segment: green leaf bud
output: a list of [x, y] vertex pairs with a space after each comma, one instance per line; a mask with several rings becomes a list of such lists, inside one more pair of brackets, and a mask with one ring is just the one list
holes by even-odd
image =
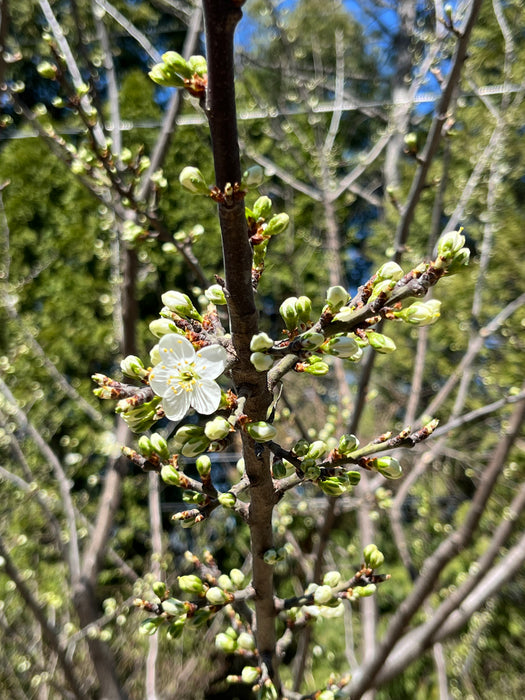
[[453, 10], [452, 5], [447, 3], [444, 7], [444, 12], [448, 19], [451, 20], [453, 15]]
[[324, 575], [323, 580], [323, 585], [328, 586], [332, 588], [339, 586], [342, 578], [340, 571], [329, 571]]
[[303, 371], [314, 376], [322, 376], [326, 375], [329, 371], [329, 365], [317, 357], [312, 357], [308, 359], [310, 364], [304, 366]]
[[167, 587], [165, 583], [161, 581], [155, 581], [152, 585], [152, 589], [155, 595], [161, 599], [163, 599], [166, 594], [167, 590]]
[[357, 343], [354, 336], [350, 335], [340, 335], [332, 338], [322, 346], [322, 350], [328, 354], [343, 358], [350, 359], [354, 361], [358, 360], [362, 355], [362, 350]]
[[170, 464], [164, 464], [161, 469], [160, 475], [163, 481], [169, 485], [180, 486], [181, 480], [181, 476], [179, 472]]
[[208, 71], [206, 58], [201, 55], [192, 55], [188, 60], [188, 64], [191, 71], [202, 77], [207, 75]]
[[179, 180], [182, 186], [190, 192], [196, 194], [209, 196], [210, 193], [209, 188], [200, 170], [196, 167], [186, 166], [181, 172], [179, 176]]
[[402, 475], [402, 469], [398, 460], [390, 456], [376, 457], [371, 461], [370, 466], [387, 478], [392, 479], [399, 479]]
[[285, 323], [288, 330], [293, 330], [296, 328], [298, 319], [296, 308], [297, 297], [289, 297], [283, 301], [279, 309], [280, 314], [282, 318]]
[[229, 598], [227, 594], [223, 590], [217, 586], [209, 588], [206, 592], [206, 598], [211, 605], [223, 605], [228, 602]]
[[324, 341], [324, 335], [321, 333], [312, 331], [308, 331], [297, 337], [301, 342], [302, 347], [306, 350], [312, 350], [318, 348]]
[[288, 227], [289, 223], [289, 218], [288, 214], [284, 213], [280, 213], [272, 217], [269, 221], [264, 231], [265, 235], [270, 236], [276, 235], [281, 233]]
[[57, 67], [49, 62], [47, 61], [43, 61], [37, 66], [37, 70], [40, 76], [46, 79], [55, 80], [57, 73]]
[[122, 239], [127, 242], [133, 243], [145, 235], [145, 231], [143, 227], [131, 220], [124, 221], [122, 228]]
[[314, 598], [315, 604], [320, 605], [324, 605], [328, 603], [332, 600], [333, 596], [332, 590], [329, 585], [321, 585], [314, 591]]
[[252, 635], [246, 632], [241, 632], [238, 637], [237, 641], [238, 647], [247, 651], [251, 651], [255, 650], [256, 646], [255, 641]]
[[163, 611], [169, 615], [174, 616], [180, 616], [186, 612], [186, 608], [183, 602], [177, 599], [173, 598], [169, 598], [166, 600], [162, 601], [162, 607]]
[[122, 373], [126, 376], [133, 378], [137, 378], [142, 379], [146, 377], [148, 373], [144, 366], [142, 360], [136, 356], [132, 355], [129, 355], [121, 361], [120, 366]]
[[196, 460], [196, 467], [199, 474], [202, 478], [208, 477], [211, 471], [211, 459], [206, 455], [200, 455]]
[[203, 429], [205, 434], [211, 441], [221, 440], [227, 437], [231, 430], [231, 425], [223, 416], [216, 416], [212, 421], [208, 421]]
[[182, 634], [186, 621], [186, 617], [180, 618], [170, 623], [167, 629], [167, 637], [172, 640], [179, 638]]
[[366, 331], [366, 336], [371, 347], [378, 352], [382, 354], [388, 354], [393, 352], [396, 350], [396, 346], [393, 340], [387, 336], [381, 334], [374, 331]]
[[188, 295], [174, 290], [162, 294], [161, 298], [164, 305], [171, 311], [176, 313], [183, 318], [193, 318], [195, 313], [197, 311]]
[[208, 449], [210, 441], [206, 436], [202, 435], [203, 436], [191, 438], [184, 443], [181, 450], [182, 455], [189, 458], [196, 457], [204, 452]]
[[339, 441], [338, 450], [341, 454], [346, 455], [350, 453], [354, 450], [359, 446], [359, 441], [355, 435], [351, 434], [343, 434]]
[[446, 274], [451, 275], [455, 274], [461, 271], [463, 267], [467, 266], [469, 262], [470, 256], [470, 250], [467, 248], [462, 248], [455, 255], [452, 261], [447, 267]]
[[234, 507], [236, 502], [236, 498], [234, 494], [230, 492], [227, 492], [218, 494], [218, 500], [221, 505], [226, 508], [230, 509]]
[[350, 300], [350, 296], [347, 291], [340, 285], [331, 287], [327, 290], [326, 301], [332, 312], [336, 312]]
[[196, 594], [200, 596], [204, 593], [205, 588], [203, 582], [197, 575], [193, 574], [187, 574], [189, 575], [178, 576], [178, 583], [180, 590], [186, 593]]
[[152, 81], [164, 87], [173, 87], [180, 88], [184, 87], [184, 83], [183, 79], [171, 70], [163, 63], [158, 63], [153, 66], [148, 75]]
[[421, 326], [431, 325], [437, 321], [440, 315], [440, 307], [441, 303], [437, 300], [431, 300], [427, 302], [417, 301], [406, 308], [394, 313], [395, 316], [412, 325]]
[[295, 454], [299, 457], [305, 457], [308, 453], [309, 448], [310, 446], [309, 442], [305, 439], [300, 439], [296, 443], [292, 449]]
[[260, 332], [252, 337], [250, 344], [250, 350], [254, 352], [263, 352], [272, 348], [274, 344], [273, 340], [268, 334], [264, 332]]
[[215, 284], [206, 289], [204, 293], [207, 299], [214, 304], [218, 306], [227, 304], [227, 302], [223, 287], [219, 284]]
[[183, 57], [178, 53], [174, 51], [168, 51], [162, 55], [162, 59], [165, 65], [169, 68], [171, 73], [175, 73], [185, 78], [192, 78], [194, 71]]
[[274, 479], [280, 479], [285, 477], [287, 473], [286, 467], [283, 461], [279, 460], [275, 460], [272, 465], [272, 474]]
[[264, 443], [273, 440], [277, 433], [276, 427], [264, 421], [258, 421], [247, 424], [246, 431], [254, 441]]
[[253, 352], [250, 356], [250, 361], [257, 371], [260, 372], [268, 371], [273, 365], [274, 361], [273, 356], [265, 354], [261, 352]]
[[233, 568], [230, 572], [229, 576], [233, 583], [236, 588], [239, 589], [243, 587], [245, 583], [245, 576], [243, 572], [237, 568]]
[[416, 132], [408, 132], [404, 137], [404, 141], [407, 148], [410, 152], [416, 152], [418, 148], [418, 140]]
[[229, 654], [234, 653], [237, 647], [237, 642], [225, 633], [218, 633], [215, 638], [215, 646], [222, 651]]
[[257, 187], [263, 183], [264, 179], [264, 169], [259, 165], [254, 165], [249, 168], [243, 173], [242, 178], [242, 184], [247, 187]]
[[260, 196], [256, 201], [253, 206], [253, 212], [255, 220], [262, 219], [266, 220], [271, 212], [272, 206], [272, 202], [270, 198], [266, 196]]
[[438, 255], [450, 261], [465, 245], [465, 237], [457, 229], [443, 234], [438, 241], [437, 245]]
[[354, 470], [350, 470], [345, 473], [347, 478], [350, 485], [352, 486], [356, 485], [360, 482], [361, 478], [361, 473], [358, 471]]
[[149, 325], [149, 329], [152, 334], [157, 338], [161, 338], [165, 335], [178, 332], [177, 326], [170, 320], [166, 318], [160, 318], [152, 321]]
[[159, 456], [163, 460], [169, 460], [170, 454], [167, 442], [164, 437], [157, 433], [153, 433], [150, 437], [150, 442], [153, 449]]
[[314, 459], [319, 459], [325, 455], [328, 450], [328, 446], [324, 441], [318, 440], [310, 444], [307, 454], [307, 457]]
[[306, 323], [310, 320], [310, 316], [312, 308], [312, 303], [310, 298], [303, 295], [298, 298], [295, 307], [298, 317], [301, 322]]
[[252, 666], [246, 666], [242, 669], [241, 676], [242, 682], [246, 684], [251, 685], [255, 684], [259, 678], [261, 673], [260, 668]]
[[159, 627], [163, 622], [163, 618], [160, 617], [156, 618], [147, 618], [146, 620], [142, 621], [139, 627], [139, 633], [145, 635], [151, 636], [156, 633]]
[[392, 280], [383, 280], [374, 285], [372, 293], [368, 301], [371, 302], [378, 298], [380, 294], [384, 294], [388, 298], [396, 283]]

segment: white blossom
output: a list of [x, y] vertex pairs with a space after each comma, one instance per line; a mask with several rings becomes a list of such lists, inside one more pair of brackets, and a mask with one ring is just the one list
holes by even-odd
[[225, 368], [227, 356], [226, 350], [218, 345], [206, 346], [196, 352], [190, 341], [180, 335], [173, 333], [162, 336], [159, 343], [160, 362], [154, 366], [150, 374], [149, 383], [154, 392], [162, 398], [162, 405], [166, 415], [169, 419], [177, 421], [183, 418], [192, 407], [199, 413], [208, 415], [217, 410], [221, 399], [221, 391], [219, 386], [214, 380], [221, 375]]

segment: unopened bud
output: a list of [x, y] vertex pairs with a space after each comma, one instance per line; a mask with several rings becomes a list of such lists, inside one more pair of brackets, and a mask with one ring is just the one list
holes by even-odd
[[237, 642], [226, 634], [224, 633], [218, 633], [215, 638], [215, 646], [222, 651], [226, 653], [232, 653], [236, 650], [237, 646]]
[[293, 448], [293, 452], [299, 457], [305, 457], [308, 453], [309, 448], [310, 446], [309, 442], [305, 439], [301, 439], [297, 441]]
[[202, 479], [210, 475], [211, 469], [211, 462], [210, 458], [206, 455], [200, 455], [196, 460], [196, 467], [199, 474]]
[[280, 213], [272, 217], [268, 223], [264, 231], [265, 235], [270, 236], [276, 235], [284, 231], [288, 227], [289, 223], [289, 218], [288, 214], [284, 213]]
[[181, 450], [182, 455], [186, 457], [191, 458], [196, 457], [204, 452], [208, 449], [210, 441], [206, 436], [202, 435], [203, 436], [192, 438], [185, 442]]
[[167, 637], [172, 640], [177, 639], [181, 636], [186, 622], [186, 618], [182, 617], [170, 623], [167, 629]]
[[248, 424], [245, 429], [252, 439], [257, 442], [265, 442], [273, 440], [277, 433], [276, 427], [264, 421], [256, 421]]
[[253, 352], [263, 352], [273, 347], [274, 343], [273, 339], [265, 332], [260, 332], [252, 337], [250, 344], [250, 350]]
[[223, 416], [216, 416], [213, 420], [206, 423], [204, 430], [205, 435], [212, 441], [222, 440], [227, 437], [231, 430], [231, 425]]
[[234, 507], [236, 502], [236, 498], [234, 494], [230, 492], [227, 492], [218, 494], [218, 500], [221, 505], [226, 508], [230, 509]]
[[336, 312], [350, 300], [350, 296], [346, 290], [341, 286], [338, 285], [331, 287], [327, 290], [326, 301], [332, 312]]
[[403, 277], [404, 273], [401, 267], [397, 263], [390, 261], [385, 263], [377, 270], [376, 275], [376, 281], [391, 280], [398, 281]]
[[37, 66], [37, 70], [40, 76], [44, 78], [54, 80], [57, 74], [57, 67], [49, 62], [48, 61], [44, 61]]
[[315, 604], [320, 605], [324, 605], [328, 603], [332, 600], [333, 596], [332, 590], [329, 585], [321, 585], [315, 590], [314, 594], [314, 598]]
[[297, 337], [301, 342], [302, 347], [306, 350], [312, 350], [318, 348], [324, 341], [324, 336], [322, 333], [311, 331], [306, 332]]
[[206, 289], [204, 293], [207, 299], [211, 302], [216, 305], [226, 305], [227, 302], [223, 287], [219, 284], [215, 284]]
[[204, 592], [204, 585], [201, 579], [197, 575], [191, 574], [180, 576], [178, 578], [178, 584], [181, 591], [188, 593], [200, 595]]
[[392, 479], [399, 479], [402, 475], [402, 469], [400, 464], [396, 458], [388, 456], [374, 458], [369, 465], [387, 478]]
[[427, 302], [417, 301], [406, 308], [394, 313], [395, 316], [412, 325], [421, 326], [431, 325], [437, 321], [440, 315], [440, 307], [441, 303], [437, 300], [431, 300]]
[[171, 311], [176, 313], [183, 318], [193, 318], [196, 310], [189, 296], [183, 293], [176, 291], [169, 291], [161, 295], [162, 303]]
[[353, 451], [359, 446], [359, 442], [356, 436], [352, 434], [343, 434], [339, 441], [338, 450], [341, 454], [346, 455]]
[[279, 309], [280, 314], [282, 318], [285, 323], [288, 330], [293, 330], [296, 328], [298, 319], [296, 308], [297, 298], [295, 297], [289, 297], [282, 303]]
[[265, 354], [261, 352], [253, 352], [250, 356], [250, 361], [257, 371], [260, 372], [268, 371], [273, 365], [274, 361], [273, 356]]
[[263, 183], [264, 177], [264, 172], [263, 168], [259, 165], [254, 165], [245, 171], [242, 176], [242, 182], [245, 186], [250, 187], [257, 187]]
[[161, 599], [166, 595], [167, 589], [166, 585], [164, 582], [160, 581], [155, 581], [152, 585], [152, 589], [155, 595]]
[[142, 360], [136, 356], [132, 355], [129, 355], [121, 361], [120, 366], [121, 370], [125, 376], [142, 379], [146, 377], [148, 373], [145, 369]]
[[328, 449], [327, 445], [324, 441], [318, 440], [310, 444], [307, 454], [307, 457], [315, 459], [319, 459], [325, 455]]
[[322, 376], [326, 375], [329, 371], [329, 365], [318, 357], [312, 357], [307, 359], [309, 364], [304, 366], [303, 371], [314, 376]]
[[261, 196], [255, 201], [253, 208], [253, 212], [256, 220], [261, 219], [267, 219], [271, 212], [272, 206], [272, 202], [270, 198], [266, 196]]
[[376, 585], [374, 584], [367, 584], [366, 586], [360, 587], [355, 590], [359, 590], [359, 596], [362, 597], [369, 597], [375, 594], [377, 589]]
[[237, 589], [243, 588], [245, 581], [245, 576], [240, 569], [235, 568], [230, 571], [230, 578]]
[[152, 81], [164, 87], [173, 87], [180, 88], [184, 86], [184, 80], [172, 70], [164, 63], [159, 63], [154, 65], [148, 74]]
[[387, 336], [381, 334], [374, 331], [366, 331], [366, 336], [369, 343], [372, 348], [378, 352], [384, 354], [388, 354], [393, 352], [396, 350], [396, 346], [393, 340]]
[[163, 460], [169, 460], [170, 454], [167, 442], [164, 437], [157, 433], [152, 433], [149, 439], [153, 449], [159, 456]]
[[161, 469], [160, 475], [163, 481], [169, 485], [180, 486], [181, 480], [181, 476], [177, 469], [170, 464], [164, 464]]
[[179, 180], [182, 186], [190, 192], [194, 194], [207, 195], [208, 197], [210, 193], [209, 188], [200, 170], [196, 167], [186, 166], [181, 172], [179, 176]]
[[177, 326], [170, 320], [166, 318], [160, 318], [156, 319], [149, 324], [149, 329], [152, 334], [157, 338], [161, 338], [165, 335], [178, 332]]
[[255, 641], [252, 635], [246, 632], [241, 632], [238, 637], [237, 642], [239, 648], [249, 651], [253, 651], [256, 647]]
[[209, 588], [206, 592], [206, 598], [211, 605], [222, 605], [228, 602], [229, 598], [227, 594], [220, 588], [216, 586]]
[[284, 462], [280, 460], [275, 460], [272, 465], [272, 474], [273, 478], [278, 479], [284, 478], [287, 474], [287, 470]]
[[306, 296], [300, 296], [297, 300], [295, 307], [298, 317], [301, 322], [306, 323], [310, 320], [310, 315], [312, 307], [312, 303], [310, 298]]
[[342, 578], [340, 571], [330, 571], [325, 574], [323, 578], [323, 585], [333, 588], [337, 587], [340, 583]]
[[149, 618], [145, 620], [140, 624], [139, 629], [139, 633], [145, 635], [151, 636], [156, 633], [156, 632], [164, 620], [160, 617], [156, 618]]
[[332, 338], [322, 346], [322, 350], [328, 354], [339, 357], [356, 361], [362, 356], [362, 350], [357, 343], [353, 335], [340, 335]]
[[208, 71], [206, 58], [201, 55], [192, 55], [188, 60], [188, 65], [193, 74], [195, 73], [202, 77], [207, 75]]
[[162, 601], [162, 607], [163, 611], [169, 615], [174, 616], [178, 616], [185, 613], [186, 609], [184, 603], [177, 599], [173, 598], [169, 598], [166, 600]]
[[253, 685], [259, 679], [261, 672], [260, 668], [251, 666], [246, 666], [242, 669], [241, 676], [242, 682], [246, 684]]
[[467, 248], [462, 248], [455, 254], [452, 261], [447, 267], [446, 273], [450, 276], [457, 273], [461, 271], [463, 267], [467, 266], [469, 262], [470, 256], [470, 250]]

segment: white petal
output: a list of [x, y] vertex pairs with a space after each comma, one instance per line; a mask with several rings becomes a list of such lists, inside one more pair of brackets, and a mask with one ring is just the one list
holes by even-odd
[[227, 352], [221, 345], [211, 345], [203, 348], [196, 353], [196, 359], [195, 364], [197, 373], [201, 378], [210, 379], [216, 379], [224, 370], [227, 358]]
[[190, 408], [191, 392], [182, 390], [177, 391], [174, 389], [167, 392], [163, 398], [162, 406], [168, 419], [175, 421], [181, 420], [188, 412]]
[[221, 398], [221, 392], [220, 388], [216, 382], [206, 379], [202, 379], [197, 381], [191, 396], [191, 404], [199, 414], [209, 415], [214, 412], [219, 406]]
[[166, 363], [172, 363], [182, 360], [186, 360], [193, 361], [195, 358], [195, 352], [193, 347], [189, 340], [182, 336], [174, 333], [163, 335], [159, 342], [159, 348], [162, 361]]
[[152, 389], [158, 396], [164, 396], [168, 388], [168, 382], [170, 377], [173, 373], [173, 368], [162, 364], [159, 364], [154, 367], [149, 376], [149, 382]]

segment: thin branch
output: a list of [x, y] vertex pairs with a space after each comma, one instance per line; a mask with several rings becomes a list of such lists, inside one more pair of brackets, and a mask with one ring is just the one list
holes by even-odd
[[142, 32], [110, 3], [106, 0], [95, 0], [93, 1], [118, 23], [145, 51], [154, 63], [160, 63], [162, 59], [161, 55]]

